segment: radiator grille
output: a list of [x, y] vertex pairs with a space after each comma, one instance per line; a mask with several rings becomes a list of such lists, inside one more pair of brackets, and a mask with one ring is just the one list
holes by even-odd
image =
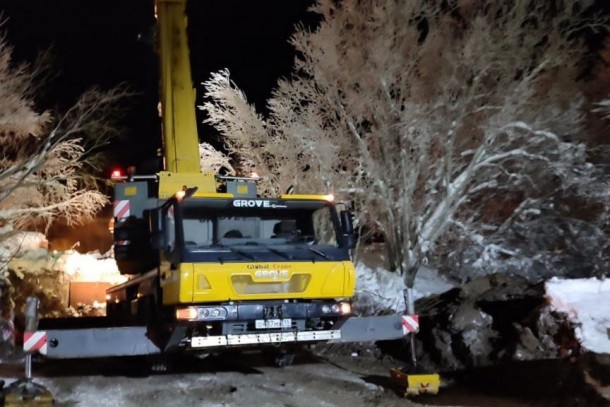
[[236, 293], [245, 295], [250, 294], [262, 294], [285, 293], [301, 293], [306, 290], [311, 278], [311, 276], [307, 274], [295, 274], [287, 281], [273, 281], [257, 282], [253, 281], [252, 277], [248, 275], [237, 275], [231, 277], [231, 282]]

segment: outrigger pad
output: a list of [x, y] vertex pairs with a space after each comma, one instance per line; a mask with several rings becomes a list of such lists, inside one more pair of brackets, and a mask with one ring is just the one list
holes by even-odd
[[406, 387], [404, 396], [407, 397], [425, 394], [432, 394], [434, 395], [438, 393], [440, 386], [440, 376], [437, 374], [426, 374], [414, 372], [408, 372], [402, 369], [392, 368], [390, 372], [392, 378], [401, 385]]
[[4, 401], [4, 407], [50, 407], [54, 405], [54, 401], [50, 392], [43, 386], [28, 379], [21, 379], [12, 383], [1, 391]]

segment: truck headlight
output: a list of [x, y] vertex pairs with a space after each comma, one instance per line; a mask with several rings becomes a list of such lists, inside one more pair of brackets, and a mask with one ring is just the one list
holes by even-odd
[[344, 315], [351, 314], [352, 310], [351, 308], [351, 304], [346, 302], [343, 302], [339, 304], [341, 314]]

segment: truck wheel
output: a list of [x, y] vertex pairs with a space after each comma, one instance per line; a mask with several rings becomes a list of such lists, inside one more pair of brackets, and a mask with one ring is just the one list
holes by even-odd
[[290, 366], [294, 363], [295, 357], [295, 353], [291, 353], [285, 352], [280, 351], [275, 354], [273, 362], [276, 367], [286, 367]]
[[151, 374], [160, 374], [167, 373], [171, 371], [173, 367], [173, 362], [172, 358], [171, 358], [166, 355], [153, 355], [148, 358], [148, 365]]

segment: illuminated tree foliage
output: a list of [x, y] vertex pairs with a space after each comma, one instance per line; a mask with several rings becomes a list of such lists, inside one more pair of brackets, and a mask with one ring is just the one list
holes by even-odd
[[[34, 73], [24, 65], [15, 67], [11, 60], [11, 48], [4, 42], [0, 42], [0, 243], [20, 231], [35, 227], [47, 229], [54, 220], [63, 219], [69, 224], [76, 224], [93, 217], [108, 201], [106, 196], [97, 189], [97, 183], [93, 175], [99, 160], [100, 147], [107, 143], [110, 137], [118, 134], [118, 128], [114, 119], [119, 111], [119, 103], [130, 93], [122, 87], [109, 91], [92, 90], [83, 94], [75, 104], [62, 114], [55, 114], [49, 111], [40, 112], [36, 110], [33, 100], [35, 88]], [[0, 276], [8, 258], [12, 253], [0, 253]]]
[[356, 202], [360, 224], [382, 233], [391, 267], [402, 274], [410, 287], [421, 264], [430, 263], [463, 273], [505, 271], [561, 274], [577, 252], [588, 259], [581, 266], [589, 273], [601, 270], [608, 263], [606, 183], [599, 167], [589, 162], [588, 147], [582, 137], [583, 96], [577, 79], [586, 48], [580, 41], [582, 32], [609, 28], [604, 20], [583, 19], [584, 3], [574, 0], [530, 1], [459, 0], [455, 1], [399, 0], [343, 1], [319, 0], [313, 8], [323, 19], [315, 32], [300, 28], [291, 40], [298, 53], [292, 77], [281, 81], [268, 103], [271, 114], [265, 119], [258, 115], [223, 70], [206, 83], [208, 100], [203, 107], [209, 114], [207, 121], [217, 127], [242, 165], [257, 166], [277, 191], [293, 184], [298, 191], [330, 191]]
[[230, 158], [224, 153], [215, 149], [213, 146], [204, 142], [199, 144], [200, 166], [202, 172], [210, 172], [214, 174], [218, 174], [223, 172], [227, 175], [236, 175], [235, 170], [232, 165]]

